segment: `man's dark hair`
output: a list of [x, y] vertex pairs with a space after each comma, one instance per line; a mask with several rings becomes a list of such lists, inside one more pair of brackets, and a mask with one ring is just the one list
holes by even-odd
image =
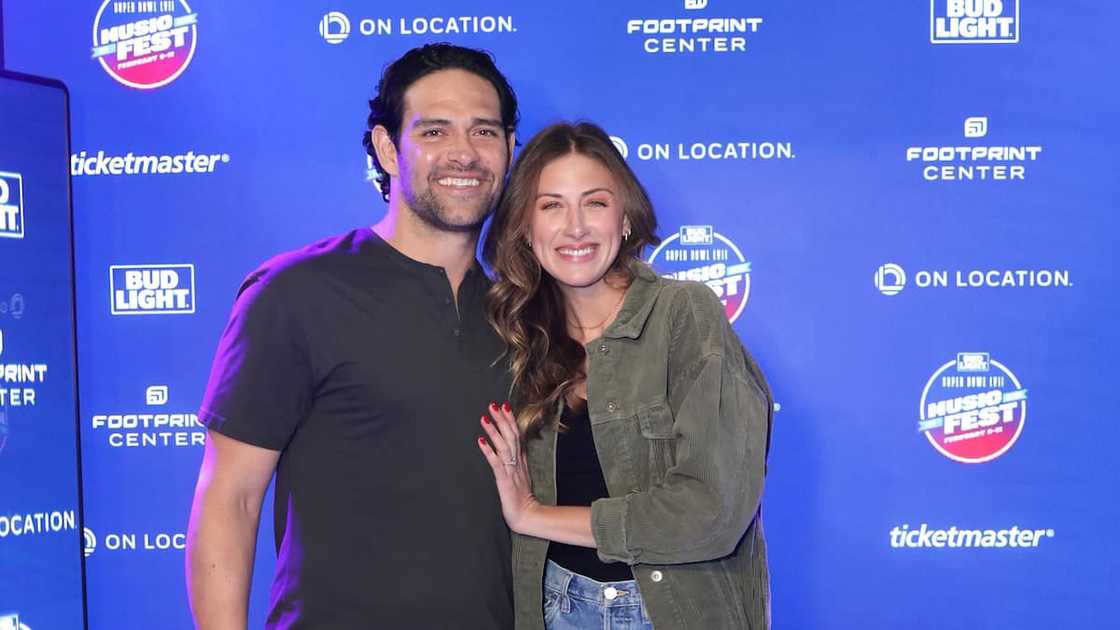
[[508, 137], [516, 128], [519, 116], [516, 97], [513, 90], [506, 79], [496, 67], [490, 54], [484, 51], [443, 43], [434, 43], [411, 49], [394, 62], [386, 66], [378, 83], [376, 96], [369, 101], [370, 113], [367, 120], [367, 129], [363, 135], [362, 143], [372, 160], [374, 174], [385, 202], [389, 200], [390, 186], [389, 177], [380, 164], [373, 144], [372, 131], [377, 124], [383, 126], [388, 132], [395, 145], [399, 147], [400, 133], [403, 115], [405, 92], [413, 83], [427, 75], [441, 70], [458, 69], [470, 72], [490, 82], [497, 92], [502, 124]]

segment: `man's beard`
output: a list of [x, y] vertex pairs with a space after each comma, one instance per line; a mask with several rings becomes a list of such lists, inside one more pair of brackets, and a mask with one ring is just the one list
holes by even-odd
[[[418, 217], [430, 226], [441, 231], [458, 232], [470, 232], [480, 230], [485, 221], [496, 205], [498, 193], [495, 189], [486, 198], [479, 201], [478, 206], [468, 213], [467, 221], [457, 220], [455, 214], [451, 212], [438, 200], [429, 184], [417, 194], [415, 187], [411, 186], [406, 187], [402, 190], [403, 196], [408, 205]], [[493, 181], [493, 175], [483, 179], [481, 186]]]

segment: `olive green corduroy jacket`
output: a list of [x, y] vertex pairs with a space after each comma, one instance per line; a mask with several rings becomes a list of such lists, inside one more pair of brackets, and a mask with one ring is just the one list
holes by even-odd
[[[769, 629], [769, 580], [760, 509], [773, 406], [766, 380], [731, 328], [718, 297], [704, 284], [662, 278], [640, 263], [619, 314], [601, 337], [589, 344], [588, 402], [593, 435], [609, 494], [591, 505], [592, 528], [601, 560], [629, 563], [656, 630]], [[517, 629], [544, 628], [542, 583], [549, 541], [515, 534], [513, 544], [514, 597]], [[536, 497], [544, 504], [555, 505], [555, 429], [547, 428], [525, 444]]]

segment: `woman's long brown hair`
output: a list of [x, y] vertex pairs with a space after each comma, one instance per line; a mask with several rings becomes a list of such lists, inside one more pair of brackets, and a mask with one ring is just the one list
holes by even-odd
[[554, 423], [560, 402], [587, 376], [584, 372], [585, 351], [582, 345], [568, 334], [566, 302], [555, 280], [543, 270], [527, 243], [541, 172], [550, 162], [570, 154], [579, 154], [602, 163], [611, 174], [631, 229], [607, 275], [629, 287], [645, 246], [657, 244], [656, 219], [647, 194], [606, 133], [593, 123], [557, 123], [542, 130], [525, 145], [514, 167], [483, 246], [483, 256], [497, 276], [489, 294], [488, 314], [490, 323], [505, 342], [511, 365], [517, 420], [527, 438], [536, 435], [546, 423]]

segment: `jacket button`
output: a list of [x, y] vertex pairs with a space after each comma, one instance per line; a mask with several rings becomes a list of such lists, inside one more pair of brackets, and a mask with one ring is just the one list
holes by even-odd
[[617, 410], [618, 406], [617, 405], [614, 401], [609, 401], [607, 404], [607, 408], [609, 412], [613, 412]]
[[610, 350], [608, 345], [605, 343], [601, 343], [598, 348], [600, 353], [605, 354], [609, 354]]
[[653, 582], [658, 582], [662, 581], [663, 577], [662, 571], [655, 570], [651, 573], [650, 577]]

